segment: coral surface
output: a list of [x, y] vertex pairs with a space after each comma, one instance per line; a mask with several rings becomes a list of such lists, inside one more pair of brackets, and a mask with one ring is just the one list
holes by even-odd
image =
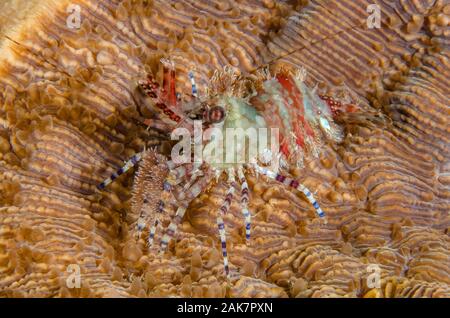
[[[228, 297], [450, 297], [450, 84], [450, 6], [446, 0], [339, 0], [282, 0], [51, 0], [39, 1], [1, 0], [0, 13], [0, 297], [153, 297], [157, 296]], [[329, 95], [350, 94], [366, 112], [342, 119], [346, 131], [342, 144], [326, 146], [320, 158], [306, 163], [304, 168], [290, 171], [312, 190], [327, 215], [327, 224], [321, 223], [305, 197], [264, 178], [249, 177], [253, 229], [250, 244], [245, 243], [239, 205], [234, 202], [227, 216], [230, 268], [236, 274], [229, 283], [224, 276], [214, 213], [221, 203], [226, 187], [203, 194], [190, 205], [175, 239], [164, 254], [148, 251], [143, 240], [135, 241], [130, 225], [136, 220], [131, 208], [133, 171], [123, 175], [103, 193], [95, 187], [132, 155], [142, 150], [145, 140], [162, 149], [166, 138], [133, 120], [140, 105], [134, 96], [135, 82], [150, 70], [156, 73], [160, 57], [170, 57], [176, 64], [179, 80], [189, 90], [188, 71], [195, 70], [200, 92], [214, 71], [228, 64], [248, 74], [266, 63], [301, 65], [308, 71], [308, 84]], [[381, 10], [381, 28], [367, 28], [368, 6], [376, 3]], [[70, 288], [68, 281], [76, 268], [80, 268], [81, 288]], [[368, 283], [373, 273], [380, 273], [380, 287]], [[80, 13], [79, 29], [76, 13]]]

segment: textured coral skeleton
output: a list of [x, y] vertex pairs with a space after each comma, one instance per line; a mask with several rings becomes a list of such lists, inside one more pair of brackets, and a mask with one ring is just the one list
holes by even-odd
[[[225, 224], [224, 218], [235, 196], [235, 189], [240, 188], [240, 200], [245, 227], [245, 238], [249, 242], [251, 234], [251, 213], [248, 209], [249, 190], [245, 175], [249, 173], [262, 174], [302, 193], [311, 204], [319, 218], [324, 218], [325, 214], [311, 191], [298, 181], [282, 174], [280, 170], [285, 170], [292, 166], [303, 166], [305, 160], [318, 157], [321, 145], [329, 141], [335, 143], [341, 141], [341, 131], [332, 118], [340, 112], [353, 112], [357, 108], [353, 105], [344, 105], [330, 96], [320, 96], [303, 82], [306, 76], [304, 69], [290, 71], [282, 67], [272, 76], [267, 68], [258, 71], [252, 78], [243, 76], [230, 67], [215, 71], [204, 96], [200, 98], [193, 71], [189, 72], [192, 93], [187, 96], [177, 91], [175, 63], [162, 58], [163, 72], [162, 87], [152, 74], [148, 74], [147, 79], [137, 82], [141, 92], [149, 99], [146, 106], [156, 115], [158, 119], [146, 119], [142, 121], [150, 128], [158, 128], [166, 125], [172, 129], [185, 127], [195, 140], [193, 118], [201, 118], [201, 127], [218, 129], [223, 136], [230, 129], [271, 129], [272, 135], [256, 142], [258, 150], [252, 154], [249, 150], [251, 141], [244, 138], [235, 146], [234, 142], [216, 156], [216, 161], [197, 162], [191, 154], [189, 162], [180, 164], [173, 157], [170, 161], [152, 149], [134, 155], [124, 165], [98, 186], [101, 191], [118, 177], [143, 160], [144, 164], [140, 167], [134, 186], [134, 208], [139, 216], [136, 226], [138, 239], [149, 222], [148, 246], [152, 247], [161, 216], [169, 204], [173, 204], [177, 211], [160, 241], [161, 251], [165, 251], [191, 202], [215, 183], [223, 182], [228, 188], [216, 218], [226, 276], [230, 278]], [[223, 148], [223, 143], [215, 143], [215, 137], [206, 138], [200, 137], [201, 153], [207, 148]], [[270, 142], [279, 137], [279, 148], [274, 149]], [[273, 161], [278, 162], [274, 170], [266, 166]], [[244, 161], [237, 160], [242, 151], [245, 157]], [[222, 160], [231, 153], [232, 160]], [[165, 129], [168, 135], [172, 131]]]

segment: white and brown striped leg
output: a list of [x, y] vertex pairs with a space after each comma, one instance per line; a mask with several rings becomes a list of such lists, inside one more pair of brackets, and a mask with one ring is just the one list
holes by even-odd
[[178, 176], [178, 172], [174, 170], [175, 167], [171, 161], [168, 161], [166, 164], [169, 170], [169, 176], [164, 180], [163, 185], [162, 193], [156, 209], [157, 213], [154, 223], [150, 229], [148, 241], [148, 246], [150, 247], [153, 245], [156, 229], [160, 221], [158, 215], [162, 215], [165, 211], [166, 204], [172, 196], [171, 192], [173, 187], [176, 183], [177, 178], [179, 179], [185, 176]]
[[103, 190], [110, 184], [120, 176], [136, 165], [143, 157], [144, 152], [143, 152], [133, 155], [125, 164], [125, 165], [120, 168], [115, 172], [108, 178], [98, 185], [97, 187], [99, 190]]
[[170, 241], [176, 233], [178, 225], [180, 224], [183, 218], [188, 206], [190, 202], [198, 196], [201, 192], [205, 190], [208, 185], [210, 181], [211, 177], [209, 173], [205, 173], [197, 178], [197, 174], [194, 175], [184, 188], [177, 199], [181, 202], [176, 212], [175, 216], [172, 220], [168, 227], [166, 232], [163, 236], [161, 243], [161, 250], [165, 251]]
[[233, 182], [226, 194], [226, 196], [223, 205], [220, 207], [216, 221], [218, 227], [221, 244], [222, 253], [223, 257], [224, 270], [228, 280], [230, 277], [229, 265], [227, 249], [226, 234], [226, 230], [223, 218], [224, 218], [230, 207], [233, 196], [234, 190], [234, 182]]
[[168, 161], [167, 161], [166, 165], [170, 172], [174, 183], [176, 185], [186, 180], [192, 180], [192, 177], [194, 173], [198, 173], [199, 171], [200, 165], [197, 163], [175, 164], [172, 160]]
[[198, 96], [198, 91], [195, 79], [194, 73], [191, 70], [188, 74], [191, 83], [192, 91], [192, 97], [193, 95], [196, 99]]
[[151, 228], [149, 234], [148, 242], [148, 246], [151, 247], [153, 244], [155, 234], [157, 226], [158, 226], [159, 222], [159, 218], [157, 217], [156, 216], [154, 223]]
[[165, 210], [166, 202], [170, 200], [169, 199], [171, 196], [171, 192], [172, 186], [168, 180], [167, 178], [164, 182], [163, 188], [163, 192], [161, 196], [161, 200], [159, 200], [157, 208], [157, 215], [155, 219], [154, 223], [150, 229], [148, 240], [148, 246], [150, 247], [153, 245], [156, 229], [160, 221], [158, 215], [160, 215], [164, 214]]
[[141, 236], [142, 232], [144, 229], [146, 225], [146, 223], [144, 219], [141, 214], [137, 222], [136, 228], [137, 230], [137, 240], [139, 240]]
[[[155, 233], [158, 226], [160, 222], [159, 215], [163, 214], [165, 205], [164, 201], [165, 199], [160, 199], [156, 208], [156, 215], [153, 223], [151, 227], [149, 232], [149, 236], [147, 242], [148, 247], [151, 247], [153, 243]], [[145, 205], [149, 202], [144, 202], [144, 206], [142, 207], [140, 215], [136, 225], [137, 233], [137, 240], [139, 240], [146, 226], [146, 220], [145, 216], [152, 213], [145, 213], [143, 209], [149, 207]], [[169, 197], [172, 194], [166, 190], [168, 190], [165, 185], [161, 197], [165, 198]], [[153, 211], [153, 206], [152, 209]]]
[[139, 217], [136, 225], [137, 235], [136, 234], [137, 238], [138, 241], [141, 237], [141, 235], [144, 230], [146, 226], [147, 221], [145, 215], [146, 217], [147, 213], [145, 213], [145, 209], [148, 209], [148, 200], [145, 198], [144, 197], [143, 203], [141, 207]]
[[295, 189], [301, 192], [305, 195], [307, 199], [313, 206], [319, 218], [325, 218], [325, 214], [314, 197], [311, 191], [298, 181], [289, 177], [276, 173], [265, 168], [257, 165], [255, 165], [256, 171], [260, 173], [285, 185]]
[[[176, 173], [173, 169], [174, 165], [169, 161], [165, 163], [168, 171], [169, 169], [169, 174], [167, 178], [163, 181], [162, 186], [162, 192], [156, 206], [152, 206], [151, 209], [156, 212], [156, 214], [153, 223], [150, 228], [147, 243], [148, 247], [151, 247], [153, 244], [155, 234], [157, 228], [160, 223], [160, 216], [165, 213], [165, 207], [167, 202], [173, 200], [173, 196], [171, 191], [174, 184], [175, 186]], [[153, 213], [144, 213], [143, 209], [148, 208], [146, 200], [144, 200], [144, 205], [142, 206], [140, 216], [138, 220], [137, 227], [137, 236], [139, 240], [141, 234], [144, 229], [146, 225], [145, 216]]]
[[[158, 214], [163, 214], [166, 206], [167, 201], [172, 197], [171, 192], [174, 186], [180, 183], [187, 178], [191, 176], [192, 170], [192, 164], [176, 166], [171, 160], [166, 163], [169, 170], [169, 176], [165, 180], [163, 184], [163, 190], [161, 198], [158, 203], [157, 210]], [[155, 220], [155, 222], [151, 228], [148, 243], [149, 247], [151, 247], [153, 243], [156, 230], [156, 228], [160, 222], [158, 216]], [[181, 215], [181, 219], [184, 215], [185, 211], [178, 209], [177, 214]]]
[[250, 239], [251, 231], [251, 215], [248, 209], [249, 195], [249, 191], [247, 182], [245, 176], [241, 167], [239, 167], [238, 170], [238, 174], [239, 180], [241, 184], [241, 197], [242, 213], [244, 217], [245, 221], [245, 228], [246, 242], [248, 243]]

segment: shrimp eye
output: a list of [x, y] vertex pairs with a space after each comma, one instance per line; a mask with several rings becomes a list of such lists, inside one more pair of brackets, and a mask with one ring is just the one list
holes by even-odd
[[213, 106], [208, 112], [208, 118], [211, 123], [218, 123], [224, 120], [225, 116], [225, 111], [222, 107], [218, 106]]

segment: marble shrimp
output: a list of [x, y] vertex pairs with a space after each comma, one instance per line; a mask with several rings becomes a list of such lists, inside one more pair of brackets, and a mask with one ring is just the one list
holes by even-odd
[[[230, 278], [225, 217], [233, 200], [238, 199], [241, 204], [246, 243], [251, 239], [251, 213], [248, 208], [250, 196], [246, 175], [251, 173], [264, 175], [302, 193], [313, 207], [318, 217], [324, 220], [325, 214], [311, 191], [298, 181], [280, 172], [293, 165], [302, 167], [305, 160], [310, 157], [317, 157], [320, 151], [321, 145], [328, 141], [338, 142], [341, 137], [340, 127], [334, 123], [333, 116], [346, 108], [339, 101], [327, 96], [320, 96], [304, 83], [305, 72], [301, 70], [290, 71], [282, 69], [273, 75], [265, 68], [254, 75], [245, 77], [229, 67], [216, 71], [211, 79], [205, 95], [200, 96], [193, 72], [189, 72], [189, 80], [192, 86], [191, 93], [187, 95], [181, 95], [176, 88], [175, 66], [172, 61], [161, 59], [163, 68], [162, 85], [151, 75], [137, 83], [140, 91], [150, 102], [150, 107], [156, 115], [156, 119], [147, 119], [143, 121], [149, 128], [162, 129], [169, 135], [175, 128], [184, 128], [193, 136], [195, 128], [194, 120], [201, 120], [203, 128], [216, 130], [257, 128], [266, 129], [278, 129], [279, 148], [259, 147], [257, 153], [243, 162], [192, 162], [177, 164], [175, 160], [167, 158], [150, 149], [134, 155], [120, 168], [98, 186], [98, 190], [103, 190], [117, 178], [142, 161], [135, 184], [136, 188], [142, 199], [138, 205], [139, 217], [136, 226], [138, 238], [146, 227], [150, 226], [147, 242], [149, 247], [153, 245], [157, 228], [168, 204], [173, 204], [176, 208], [175, 215], [160, 240], [160, 251], [165, 251], [170, 241], [174, 237], [191, 201], [207, 190], [216, 179], [216, 183], [222, 178], [228, 189], [221, 205], [216, 214], [217, 227], [223, 258], [223, 267], [226, 278]], [[212, 145], [214, 139], [200, 140], [203, 151]], [[248, 146], [245, 142], [237, 145], [236, 151], [245, 151]], [[277, 160], [278, 164], [276, 169], [272, 169], [267, 164], [273, 160]], [[151, 181], [146, 183], [141, 181], [143, 175], [149, 176]]]

